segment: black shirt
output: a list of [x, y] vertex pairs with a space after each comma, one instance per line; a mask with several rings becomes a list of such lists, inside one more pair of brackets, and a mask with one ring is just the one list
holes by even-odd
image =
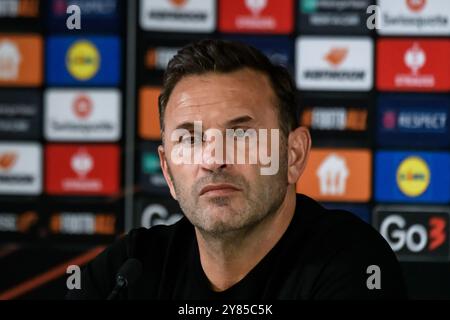
[[[133, 230], [122, 239], [113, 244], [85, 267], [82, 273], [81, 290], [71, 290], [68, 294], [68, 299], [105, 299], [113, 288], [117, 271], [129, 257], [135, 257], [143, 263], [143, 272], [139, 280], [124, 291], [119, 298], [126, 299], [321, 299], [341, 299], [406, 298], [405, 288], [398, 261], [387, 243], [376, 230], [349, 212], [338, 210], [327, 210], [313, 200], [303, 195], [297, 195], [296, 211], [288, 228], [276, 245], [242, 280], [223, 292], [215, 292], [210, 289], [209, 282], [201, 266], [194, 228], [185, 217], [172, 226], [155, 226], [149, 229], [142, 228]], [[367, 280], [373, 273], [366, 270], [371, 265], [379, 266], [381, 289], [368, 289]]]

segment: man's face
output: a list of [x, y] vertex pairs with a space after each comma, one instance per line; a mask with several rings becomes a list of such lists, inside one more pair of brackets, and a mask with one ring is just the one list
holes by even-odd
[[[287, 153], [286, 140], [279, 129], [278, 114], [275, 105], [276, 98], [268, 78], [262, 73], [246, 69], [229, 73], [210, 73], [203, 75], [185, 77], [176, 85], [167, 104], [165, 115], [164, 147], [159, 149], [163, 170], [172, 194], [178, 201], [183, 211], [192, 224], [202, 231], [215, 235], [250, 228], [278, 209], [284, 199], [287, 188]], [[194, 121], [201, 121], [203, 132], [213, 128], [223, 132], [223, 146], [227, 146], [226, 129], [242, 129], [246, 131], [253, 128], [258, 134], [262, 128], [267, 130], [268, 145], [265, 154], [273, 154], [272, 143], [276, 148], [280, 167], [274, 175], [261, 175], [261, 167], [268, 167], [259, 161], [251, 163], [246, 155], [245, 164], [236, 164], [236, 156], [231, 157], [233, 163], [208, 163], [208, 157], [202, 154], [200, 163], [177, 163], [172, 155], [191, 148], [194, 153], [194, 145], [202, 146], [205, 151], [210, 143], [203, 141], [201, 137], [194, 136]], [[171, 136], [174, 131], [181, 128], [191, 131], [193, 135], [176, 139]], [[223, 151], [223, 161], [230, 152], [243, 152], [236, 146]], [[279, 139], [271, 139], [271, 129], [279, 130]], [[258, 152], [247, 142], [244, 152]], [[262, 147], [260, 139], [257, 146], [258, 150]]]

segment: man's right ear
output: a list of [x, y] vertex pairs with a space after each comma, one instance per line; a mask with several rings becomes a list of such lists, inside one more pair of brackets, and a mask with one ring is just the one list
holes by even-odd
[[169, 171], [167, 160], [165, 154], [164, 146], [159, 144], [158, 149], [158, 153], [160, 161], [160, 165], [165, 179], [169, 187], [170, 192], [172, 196], [176, 201], [177, 199], [176, 194], [173, 182], [170, 174]]

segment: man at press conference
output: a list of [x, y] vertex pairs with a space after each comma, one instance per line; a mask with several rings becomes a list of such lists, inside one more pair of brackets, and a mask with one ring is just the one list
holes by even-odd
[[[236, 42], [217, 40], [202, 40], [182, 48], [168, 64], [159, 101], [162, 144], [159, 148], [160, 164], [173, 198], [177, 200], [184, 214], [183, 219], [171, 226], [155, 226], [149, 229], [134, 229], [108, 248], [83, 269], [80, 289], [67, 292], [70, 299], [247, 299], [404, 299], [406, 295], [399, 263], [386, 241], [370, 226], [349, 212], [325, 209], [314, 200], [296, 192], [296, 183], [306, 166], [311, 146], [310, 134], [306, 128], [298, 127], [295, 85], [286, 69], [271, 63], [269, 59], [255, 48]], [[211, 150], [210, 145], [221, 141], [216, 134], [213, 140], [206, 132], [223, 132], [227, 143], [251, 133], [279, 132], [252, 145]], [[260, 160], [239, 162], [228, 155], [232, 151], [252, 153], [266, 143], [271, 164]]]

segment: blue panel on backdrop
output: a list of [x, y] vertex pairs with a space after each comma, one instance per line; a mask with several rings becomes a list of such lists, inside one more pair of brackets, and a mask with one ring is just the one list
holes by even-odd
[[323, 206], [328, 209], [339, 210], [343, 210], [348, 211], [352, 213], [357, 216], [364, 221], [370, 224], [370, 216], [369, 207], [366, 205], [353, 204], [337, 203], [322, 203]]
[[377, 117], [377, 141], [379, 146], [394, 147], [448, 147], [450, 144], [450, 127], [449, 123], [450, 105], [450, 97], [437, 95], [380, 95], [378, 100]]
[[84, 37], [66, 36], [53, 36], [48, 38], [46, 50], [47, 53], [46, 58], [47, 80], [48, 85], [56, 86], [61, 85], [89, 85], [112, 86], [119, 84], [121, 73], [121, 64], [120, 41], [118, 37], [108, 36], [88, 36]]
[[287, 37], [273, 37], [269, 36], [265, 37], [256, 37], [234, 36], [227, 37], [227, 39], [239, 41], [255, 47], [263, 52], [274, 64], [285, 66], [292, 74], [294, 69], [294, 44], [292, 40]]
[[[52, 31], [65, 32], [108, 32], [119, 32], [122, 25], [121, 12], [124, 12], [122, 6], [124, 2], [117, 0], [50, 0], [48, 6], [47, 19], [46, 19], [48, 28]], [[80, 20], [80, 30], [75, 29], [71, 30], [68, 29], [66, 23], [67, 19], [73, 15], [73, 11], [67, 12], [67, 8], [72, 5], [79, 6], [81, 19]]]
[[412, 152], [381, 151], [376, 153], [375, 158], [375, 199], [379, 202], [432, 203], [446, 203], [450, 202], [450, 153], [446, 152]]

